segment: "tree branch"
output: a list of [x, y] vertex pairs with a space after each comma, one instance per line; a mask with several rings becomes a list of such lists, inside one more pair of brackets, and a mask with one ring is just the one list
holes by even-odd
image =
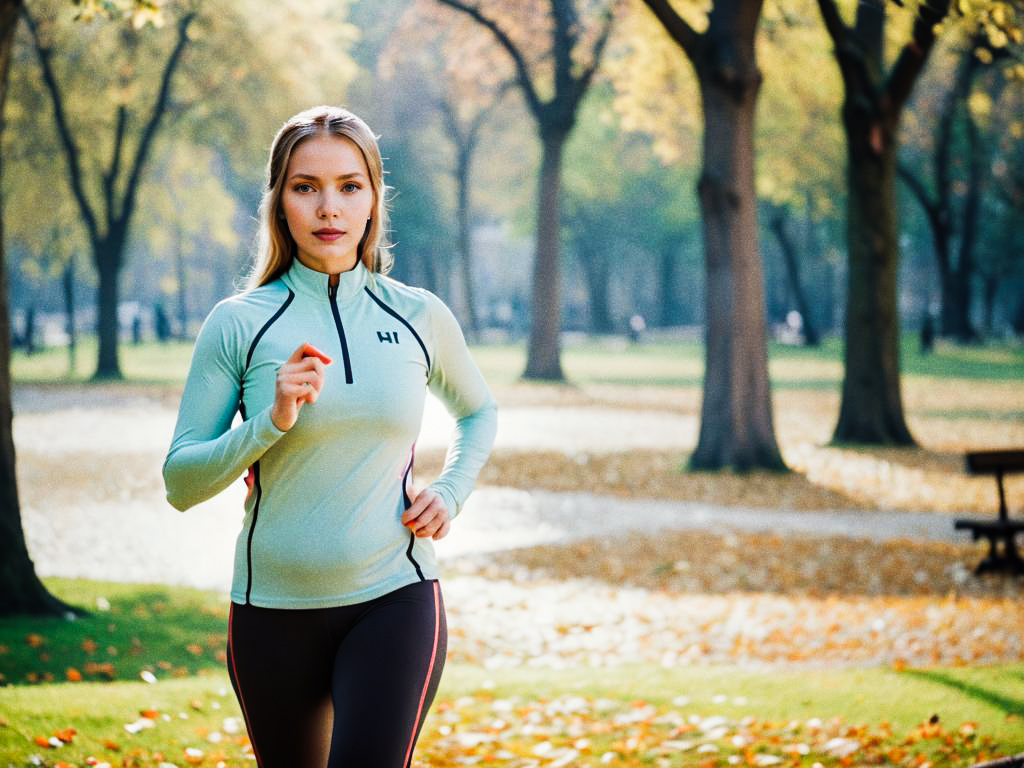
[[532, 82], [526, 62], [522, 54], [504, 30], [493, 20], [483, 15], [479, 8], [467, 4], [458, 0], [437, 0], [442, 4], [468, 15], [491, 32], [499, 43], [503, 47], [513, 60], [517, 74], [517, 80], [524, 93], [527, 103], [537, 119], [541, 121], [544, 110], [544, 105], [541, 101]]
[[31, 35], [34, 47], [40, 62], [44, 84], [52, 102], [57, 132], [66, 157], [71, 188], [92, 242], [96, 242], [100, 237], [96, 216], [85, 192], [82, 178], [81, 153], [72, 133], [64, 111], [64, 101], [50, 61], [52, 50], [43, 45], [39, 35], [38, 24], [27, 9], [23, 6], [22, 14]]
[[109, 169], [103, 173], [103, 186], [108, 222], [116, 217], [114, 206], [114, 192], [116, 180], [120, 173], [120, 169], [127, 118], [127, 107], [122, 104], [118, 106], [117, 112], [114, 143], [113, 152]]
[[912, 32], [912, 39], [904, 45], [892, 68], [885, 87], [886, 96], [897, 110], [905, 104], [936, 40], [935, 28], [948, 14], [950, 7], [950, 0], [926, 0], [918, 5], [918, 14], [915, 19]]
[[550, 0], [551, 14], [554, 20], [553, 42], [552, 51], [554, 62], [555, 101], [565, 97], [573, 98], [575, 81], [572, 75], [572, 52], [579, 40], [579, 22], [572, 3], [565, 0]]
[[672, 7], [669, 0], [643, 0], [644, 3], [655, 16], [672, 39], [679, 45], [690, 60], [696, 64], [698, 56], [698, 50], [702, 36], [693, 29]]
[[159, 92], [137, 148], [130, 172], [128, 181], [124, 191], [118, 213], [118, 223], [123, 224], [131, 214], [142, 171], [158, 127], [169, 100], [171, 80], [178, 65], [182, 53], [188, 41], [187, 32], [188, 27], [197, 14], [193, 11], [188, 13], [178, 22], [178, 39], [166, 63], [162, 77]]
[[932, 198], [929, 194], [922, 180], [905, 163], [901, 162], [897, 164], [897, 173], [918, 200], [927, 213], [930, 219], [934, 217], [939, 206], [938, 201]]
[[605, 16], [600, 34], [594, 46], [592, 59], [590, 63], [576, 80], [575, 85], [574, 100], [579, 101], [587, 91], [592, 81], [594, 75], [599, 66], [610, 35], [617, 8], [620, 0], [612, 0], [605, 12]]
[[837, 5], [835, 0], [817, 0], [819, 8], [827, 31], [837, 50], [842, 47], [846, 46], [850, 31], [842, 19]]

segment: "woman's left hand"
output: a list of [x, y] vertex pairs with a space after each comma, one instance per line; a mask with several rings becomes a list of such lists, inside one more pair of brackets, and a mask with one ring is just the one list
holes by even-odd
[[405, 510], [402, 516], [402, 524], [414, 532], [417, 537], [431, 537], [436, 540], [443, 538], [448, 532], [450, 528], [450, 518], [448, 509], [438, 493], [426, 488], [417, 494], [409, 508]]

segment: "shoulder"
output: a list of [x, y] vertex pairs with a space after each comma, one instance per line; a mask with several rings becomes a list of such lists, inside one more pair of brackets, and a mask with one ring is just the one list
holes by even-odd
[[390, 305], [397, 311], [415, 316], [433, 317], [440, 313], [450, 313], [449, 309], [438, 296], [426, 289], [407, 285], [391, 277], [379, 273], [373, 275], [369, 284], [369, 288], [376, 296]]
[[280, 281], [275, 281], [267, 285], [241, 292], [223, 299], [216, 304], [208, 315], [203, 325], [200, 335], [213, 335], [225, 340], [231, 339], [242, 340], [250, 336], [278, 310], [285, 304], [291, 291]]

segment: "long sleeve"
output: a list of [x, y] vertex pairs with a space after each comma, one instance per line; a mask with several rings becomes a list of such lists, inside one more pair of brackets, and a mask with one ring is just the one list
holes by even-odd
[[243, 339], [237, 318], [233, 317], [230, 303], [224, 301], [211, 312], [197, 338], [172, 441], [163, 469], [167, 498], [171, 505], [183, 511], [215, 495], [233, 482], [285, 433], [276, 428], [270, 418], [270, 408], [266, 408], [232, 428], [231, 424], [238, 407], [244, 356]]
[[455, 420], [455, 431], [440, 475], [429, 487], [441, 495], [453, 517], [460, 511], [489, 455], [496, 435], [497, 423], [496, 403], [469, 351], [457, 321], [446, 305], [430, 294], [430, 315], [435, 348], [428, 380], [428, 387], [444, 404]]

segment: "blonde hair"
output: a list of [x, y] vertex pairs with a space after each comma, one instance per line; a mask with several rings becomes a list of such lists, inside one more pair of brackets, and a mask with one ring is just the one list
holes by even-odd
[[300, 143], [311, 136], [328, 135], [343, 137], [353, 142], [360, 151], [366, 164], [374, 199], [373, 213], [357, 251], [358, 257], [369, 271], [386, 273], [390, 270], [393, 260], [387, 240], [389, 222], [386, 201], [387, 188], [383, 181], [382, 159], [376, 137], [366, 123], [355, 114], [343, 108], [330, 106], [317, 106], [294, 115], [279, 130], [272, 143], [266, 175], [266, 184], [259, 208], [259, 234], [253, 266], [247, 282], [249, 288], [265, 285], [281, 276], [291, 267], [298, 250], [285, 220], [281, 203], [285, 175], [293, 152]]

